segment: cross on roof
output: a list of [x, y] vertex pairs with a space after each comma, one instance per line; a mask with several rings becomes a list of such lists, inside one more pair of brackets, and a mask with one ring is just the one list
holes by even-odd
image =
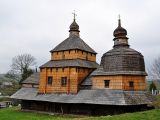
[[120, 18], [120, 13], [118, 16], [119, 20]]
[[118, 26], [121, 26], [121, 24], [120, 13], [118, 16], [119, 20], [118, 18]]
[[78, 15], [75, 13], [75, 9], [73, 13], [72, 13], [75, 21], [75, 17]]

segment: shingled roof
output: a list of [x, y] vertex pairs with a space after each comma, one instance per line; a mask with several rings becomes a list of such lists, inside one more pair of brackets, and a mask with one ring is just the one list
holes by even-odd
[[110, 50], [103, 55], [101, 61], [101, 66], [103, 67], [103, 71], [107, 73], [112, 73], [117, 74], [121, 73], [128, 74], [143, 75], [147, 75], [145, 71], [145, 67], [143, 55], [139, 52], [135, 50], [128, 47], [120, 46], [115, 48], [111, 50]]
[[21, 89], [11, 96], [11, 98], [14, 98], [24, 100], [32, 100], [53, 102], [60, 103], [77, 103], [92, 104], [111, 105], [131, 105], [146, 104], [151, 103], [153, 100], [153, 98], [148, 92], [144, 91], [129, 91], [117, 90], [99, 89], [93, 90], [95, 89], [89, 90], [81, 90], [77, 93], [79, 94], [60, 94], [56, 93], [46, 94], [38, 94], [38, 89], [36, 88], [21, 88]]
[[34, 73], [22, 82], [22, 84], [39, 84], [40, 74], [41, 73], [37, 72], [35, 73]]
[[92, 76], [97, 76], [101, 75], [99, 76], [104, 75], [142, 75], [146, 76], [147, 75], [146, 72], [142, 71], [119, 71], [121, 70], [117, 71], [111, 71], [107, 72], [109, 71], [104, 71], [103, 67], [102, 66], [98, 68], [91, 73]]
[[40, 67], [40, 68], [47, 67], [77, 67], [92, 68], [97, 68], [99, 66], [96, 62], [88, 61], [80, 59], [72, 59], [68, 60], [63, 60], [57, 61], [59, 60], [53, 60], [49, 61], [43, 65], [41, 66]]
[[80, 37], [73, 35], [69, 37], [62, 42], [58, 45], [52, 50], [49, 52], [61, 51], [68, 50], [72, 50], [77, 49], [88, 52], [96, 54], [96, 52], [83, 41]]

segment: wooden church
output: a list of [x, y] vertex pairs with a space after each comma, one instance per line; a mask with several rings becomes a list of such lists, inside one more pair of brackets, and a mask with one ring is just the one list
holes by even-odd
[[44, 111], [56, 113], [69, 114], [77, 114], [98, 115], [117, 114], [127, 112], [131, 112], [144, 110], [148, 109], [147, 104], [152, 103], [153, 99], [152, 95], [148, 92], [146, 90], [145, 76], [148, 74], [145, 71], [145, 67], [143, 55], [135, 50], [130, 48], [128, 42], [127, 31], [121, 25], [120, 18], [118, 21], [118, 26], [113, 33], [114, 37], [114, 46], [112, 47], [114, 48], [103, 54], [100, 65], [96, 62], [96, 52], [80, 38], [79, 32], [79, 25], [76, 23], [75, 16], [73, 22], [70, 26], [69, 37], [62, 42], [49, 52], [51, 53], [51, 59], [40, 67], [40, 72], [35, 73], [28, 78], [22, 82], [22, 88], [10, 97], [12, 98], [21, 100], [22, 109], [29, 110]]

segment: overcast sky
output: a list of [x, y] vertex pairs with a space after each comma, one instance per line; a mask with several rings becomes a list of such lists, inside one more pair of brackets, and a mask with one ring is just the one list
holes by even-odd
[[146, 66], [148, 67], [153, 61], [158, 56], [160, 56], [160, 1], [158, 0], [0, 0], [0, 73], [4, 73], [8, 71], [12, 62], [12, 58], [17, 55], [28, 53], [34, 56], [37, 60], [37, 66], [39, 66], [50, 60], [50, 55], [49, 51], [69, 36], [69, 25], [73, 22], [73, 17], [72, 13], [75, 9], [77, 15], [76, 20], [80, 27], [80, 35], [83, 40], [98, 53], [97, 58], [97, 62], [99, 63], [103, 54], [112, 48], [113, 44], [113, 32], [117, 25], [118, 14], [122, 15], [121, 16], [122, 26], [127, 29], [128, 33], [129, 41], [131, 48], [135, 49], [143, 54], [145, 59]]

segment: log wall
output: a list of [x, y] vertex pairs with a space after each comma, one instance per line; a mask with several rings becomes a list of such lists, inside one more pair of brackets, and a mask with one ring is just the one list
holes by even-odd
[[55, 60], [70, 59], [77, 59], [77, 58], [91, 61], [96, 61], [96, 54], [91, 53], [79, 50], [70, 50], [66, 51], [62, 51], [56, 52], [51, 53], [51, 60]]
[[[83, 68], [77, 68], [75, 67], [71, 68], [67, 67], [69, 68], [45, 68], [41, 69], [40, 76], [40, 82], [39, 89], [39, 93], [77, 93], [79, 89], [79, 84], [92, 70], [93, 69]], [[63, 77], [67, 77], [67, 84], [66, 86], [62, 86], [61, 83], [61, 78]], [[48, 76], [52, 76], [53, 78], [53, 80], [52, 85], [48, 85], [47, 81], [48, 77]]]
[[[95, 89], [104, 89], [105, 87], [104, 80], [110, 80], [109, 87], [108, 89], [127, 90], [144, 90], [146, 89], [145, 76], [137, 76], [117, 75], [118, 76], [114, 75], [116, 76], [94, 76], [92, 79], [92, 86], [93, 84], [92, 88]], [[134, 82], [134, 86], [133, 88], [129, 87], [129, 82], [132, 81]]]

